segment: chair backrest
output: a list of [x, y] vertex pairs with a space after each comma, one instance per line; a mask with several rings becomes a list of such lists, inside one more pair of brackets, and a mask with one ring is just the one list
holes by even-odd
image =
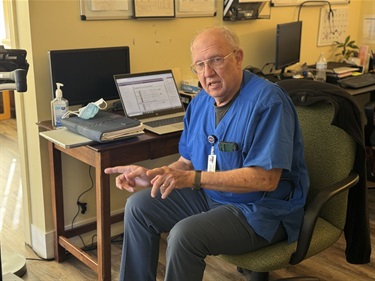
[[[303, 136], [305, 151], [305, 158], [309, 173], [310, 179], [310, 188], [307, 200], [307, 205], [318, 189], [339, 181], [347, 177], [353, 168], [356, 150], [356, 142], [345, 131], [335, 125], [331, 125], [335, 110], [332, 104], [326, 101], [321, 101], [309, 106], [296, 106], [296, 108]], [[348, 196], [347, 191], [330, 200], [323, 209], [320, 216], [340, 229], [344, 228], [346, 218], [347, 200]]]
[[[287, 79], [277, 83], [288, 92], [296, 107], [303, 136], [305, 149], [305, 156], [310, 178], [310, 190], [307, 199], [307, 206], [317, 190], [346, 178], [353, 169], [357, 162], [356, 157], [356, 150], [358, 146], [359, 139], [363, 137], [362, 132], [361, 114], [357, 104], [353, 97], [343, 89], [335, 85], [304, 79]], [[344, 192], [330, 200], [324, 207], [321, 213], [321, 217], [325, 219], [340, 229], [343, 229], [346, 221], [346, 216], [348, 192]]]

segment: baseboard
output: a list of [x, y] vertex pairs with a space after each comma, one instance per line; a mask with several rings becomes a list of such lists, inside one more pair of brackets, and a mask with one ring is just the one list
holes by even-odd
[[46, 259], [50, 259], [54, 257], [54, 248], [53, 244], [54, 238], [53, 231], [46, 233], [45, 233], [41, 231], [36, 227], [32, 224], [31, 225], [31, 240], [32, 244], [31, 246], [36, 253], [42, 258]]

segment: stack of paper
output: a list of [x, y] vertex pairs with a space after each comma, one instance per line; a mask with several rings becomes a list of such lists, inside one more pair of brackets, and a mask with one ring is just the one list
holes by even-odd
[[353, 72], [359, 71], [359, 68], [353, 67], [337, 67], [339, 68], [327, 69], [327, 75], [335, 77], [339, 79], [346, 77], [354, 75], [353, 74]]
[[[362, 71], [362, 67], [351, 64], [340, 62], [328, 62], [326, 71], [327, 77], [327, 82], [332, 83], [337, 83], [338, 80], [352, 75], [359, 71], [360, 72]], [[308, 70], [314, 73], [316, 72], [315, 65], [308, 65]]]

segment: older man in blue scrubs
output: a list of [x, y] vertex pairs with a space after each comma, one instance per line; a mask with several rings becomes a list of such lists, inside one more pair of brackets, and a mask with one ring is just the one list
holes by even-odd
[[225, 27], [212, 27], [199, 32], [191, 42], [192, 71], [198, 76], [203, 89], [189, 104], [184, 121], [184, 128], [179, 145], [180, 158], [170, 165], [150, 170], [139, 166], [132, 165], [107, 168], [106, 173], [119, 173], [115, 182], [118, 188], [133, 192], [139, 187], [149, 187], [133, 194], [126, 203], [124, 222], [124, 239], [120, 275], [120, 280], [156, 280], [160, 237], [160, 233], [168, 233], [167, 244], [165, 281], [202, 280], [205, 268], [205, 258], [209, 255], [245, 253], [282, 240], [292, 242], [297, 239], [304, 211], [304, 207], [309, 185], [309, 180], [304, 158], [302, 137], [295, 109], [287, 94], [278, 86], [242, 69], [243, 53], [237, 35]]

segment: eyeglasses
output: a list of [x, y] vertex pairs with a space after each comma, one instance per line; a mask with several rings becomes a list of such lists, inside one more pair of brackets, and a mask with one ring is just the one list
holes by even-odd
[[216, 70], [221, 68], [224, 64], [224, 60], [230, 56], [230, 55], [234, 54], [236, 50], [233, 50], [232, 52], [227, 55], [223, 57], [213, 57], [213, 58], [202, 61], [199, 61], [194, 64], [191, 65], [190, 68], [193, 73], [196, 74], [203, 72], [206, 66], [210, 67], [212, 69]]

